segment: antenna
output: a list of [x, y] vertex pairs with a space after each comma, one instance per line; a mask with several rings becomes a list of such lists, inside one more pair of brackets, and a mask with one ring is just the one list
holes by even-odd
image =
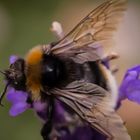
[[6, 75], [6, 72], [0, 70], [0, 73], [4, 75]]
[[5, 105], [2, 104], [2, 100], [5, 95], [6, 92], [9, 85], [9, 83], [7, 83], [0, 97], [0, 105], [3, 106]]

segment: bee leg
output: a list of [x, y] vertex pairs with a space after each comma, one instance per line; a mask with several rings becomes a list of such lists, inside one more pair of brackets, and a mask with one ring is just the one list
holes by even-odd
[[50, 140], [50, 137], [49, 137], [52, 130], [53, 124], [53, 118], [54, 106], [54, 102], [53, 97], [50, 97], [49, 104], [48, 108], [47, 113], [48, 118], [41, 130], [41, 134], [43, 138], [43, 140]]
[[44, 125], [42, 129], [41, 130], [41, 134], [43, 138], [43, 140], [50, 140], [49, 135], [50, 134], [52, 129], [52, 125], [50, 121], [48, 120]]

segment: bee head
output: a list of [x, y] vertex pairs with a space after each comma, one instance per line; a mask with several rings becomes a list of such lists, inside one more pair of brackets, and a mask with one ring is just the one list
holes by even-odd
[[4, 71], [0, 71], [5, 77], [7, 85], [6, 83], [6, 85], [0, 97], [0, 105], [4, 106], [2, 104], [2, 100], [7, 90], [7, 89], [9, 86], [12, 87], [17, 90], [24, 90], [22, 91], [26, 90], [25, 81], [26, 83], [25, 71], [24, 73], [25, 67], [25, 63], [24, 59], [18, 58], [20, 59], [18, 59], [13, 63], [12, 63], [8, 69], [3, 72]]
[[5, 78], [7, 82], [8, 84], [9, 82], [9, 85], [17, 90], [25, 90], [25, 86], [26, 88], [25, 84], [26, 80], [25, 74], [24, 70], [25, 72], [25, 63], [24, 59], [18, 58], [20, 59], [18, 59], [13, 63], [10, 65], [9, 69], [5, 70]]

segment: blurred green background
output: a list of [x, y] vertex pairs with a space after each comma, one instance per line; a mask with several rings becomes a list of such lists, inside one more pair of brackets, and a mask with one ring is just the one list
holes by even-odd
[[[0, 0], [0, 69], [6, 69], [10, 63], [8, 62], [10, 54], [16, 54], [24, 57], [27, 51], [34, 46], [39, 44], [50, 43], [56, 39], [50, 30], [51, 24], [53, 21], [57, 21], [61, 22], [63, 26], [65, 31], [67, 32], [83, 17], [90, 11], [100, 3], [104, 1], [102, 0], [44, 0]], [[140, 50], [140, 12], [140, 0], [129, 0], [128, 11], [121, 26], [119, 30], [116, 34], [117, 46], [113, 49], [121, 55], [120, 59], [116, 63], [121, 66], [119, 74], [115, 76], [117, 76], [118, 82], [120, 82], [124, 72], [129, 67], [140, 63], [140, 58], [139, 54]], [[41, 123], [35, 116], [34, 111], [28, 111], [24, 113], [20, 116], [14, 118], [9, 116], [8, 112], [10, 105], [4, 100], [5, 107], [3, 108], [0, 107], [0, 140], [41, 140], [40, 133]], [[136, 104], [125, 101], [122, 107], [119, 111], [120, 114], [126, 122], [129, 131], [132, 137], [132, 140], [140, 140], [140, 122], [139, 118], [140, 114], [140, 106], [136, 105]], [[0, 78], [0, 92], [3, 88], [2, 78]]]

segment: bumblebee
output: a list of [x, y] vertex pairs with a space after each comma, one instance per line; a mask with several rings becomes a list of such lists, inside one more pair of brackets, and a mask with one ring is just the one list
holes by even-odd
[[59, 100], [67, 106], [71, 108], [84, 122], [88, 123], [91, 128], [95, 129], [105, 135], [108, 139], [113, 140], [129, 140], [131, 139], [120, 117], [116, 114], [115, 109], [115, 104], [117, 100], [117, 87], [113, 76], [110, 70], [105, 67], [102, 62], [102, 59], [98, 52], [98, 48], [101, 47], [102, 49], [107, 48], [106, 42], [109, 42], [119, 20], [126, 8], [126, 0], [107, 0], [102, 4], [92, 11], [73, 28], [72, 31], [55, 43], [50, 44], [46, 45], [40, 45], [33, 48], [26, 55], [25, 59], [21, 58], [17, 59], [14, 63], [10, 65], [9, 69], [5, 70], [3, 73], [5, 76], [7, 83], [5, 90], [1, 97], [1, 101], [6, 91], [7, 87], [11, 86], [17, 90], [25, 91], [28, 93], [30, 102], [40, 101], [43, 102], [49, 102], [48, 115], [48, 119], [43, 127], [42, 132], [41, 132], [44, 140], [49, 140], [49, 135], [51, 131], [52, 127], [52, 122], [54, 103], [55, 99]]

